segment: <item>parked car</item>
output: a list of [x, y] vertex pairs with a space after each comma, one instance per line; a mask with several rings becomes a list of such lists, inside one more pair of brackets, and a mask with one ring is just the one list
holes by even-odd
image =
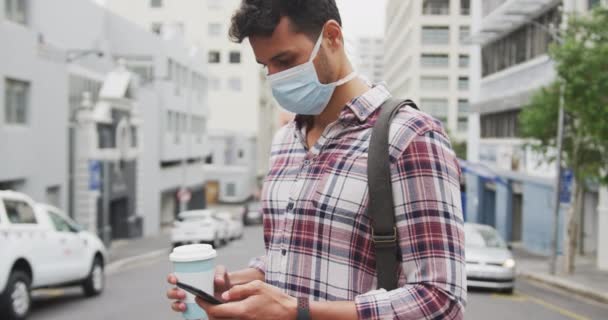
[[37, 204], [25, 194], [9, 191], [0, 191], [0, 314], [3, 319], [19, 320], [27, 318], [31, 305], [31, 290], [38, 288], [58, 287], [70, 285], [81, 285], [86, 296], [94, 296], [103, 293], [105, 280], [104, 267], [107, 260], [107, 252], [102, 242], [96, 235], [84, 230], [57, 208], [42, 204]]
[[465, 241], [466, 269], [468, 286], [471, 287], [494, 289], [507, 293], [512, 293], [515, 285], [515, 268], [516, 264], [509, 247], [494, 228], [490, 226], [477, 224], [465, 223]]
[[236, 217], [232, 214], [228, 212], [217, 212], [216, 217], [228, 223], [228, 228], [229, 240], [233, 240], [242, 238], [243, 232], [243, 223], [241, 218]]
[[205, 243], [210, 244], [217, 248], [219, 247], [225, 236], [225, 228], [213, 215], [213, 210], [193, 210], [191, 211], [186, 211], [178, 214], [178, 220], [174, 222], [171, 232], [171, 240], [174, 247], [186, 244], [197, 243]]
[[260, 202], [251, 202], [245, 204], [243, 208], [243, 221], [244, 225], [252, 225], [261, 224], [263, 221], [263, 217], [261, 209], [261, 205]]
[[224, 245], [228, 243], [231, 239], [231, 226], [230, 219], [225, 217], [225, 214], [217, 211], [212, 211], [213, 215], [213, 217], [217, 222], [221, 244]]

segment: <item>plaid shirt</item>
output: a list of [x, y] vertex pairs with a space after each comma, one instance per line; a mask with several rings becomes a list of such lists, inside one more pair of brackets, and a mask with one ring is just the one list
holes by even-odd
[[379, 106], [391, 96], [383, 85], [377, 85], [361, 96], [348, 103], [341, 113], [338, 120], [327, 127], [315, 146], [307, 151], [305, 130], [299, 118], [282, 128], [273, 141], [270, 170], [265, 180], [262, 195], [266, 255], [251, 261], [250, 266], [265, 273], [266, 282], [295, 297], [308, 297], [316, 301], [355, 301], [360, 319], [462, 319], [466, 300], [466, 279], [464, 255], [464, 240], [459, 181], [460, 169], [447, 137], [440, 124], [429, 116], [411, 108], [402, 108], [391, 125], [390, 136], [391, 172], [402, 266], [399, 277], [399, 288], [393, 291], [377, 290], [375, 252], [371, 237], [371, 224], [366, 212], [368, 197], [367, 175], [366, 171], [371, 130], [379, 114]]

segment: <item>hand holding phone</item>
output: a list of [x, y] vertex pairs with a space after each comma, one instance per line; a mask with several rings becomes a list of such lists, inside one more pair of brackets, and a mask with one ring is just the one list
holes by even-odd
[[176, 284], [178, 288], [180, 288], [200, 298], [206, 302], [215, 305], [223, 304], [224, 303], [217, 299], [212, 295], [207, 293], [199, 289], [184, 283], [182, 283], [178, 281]]

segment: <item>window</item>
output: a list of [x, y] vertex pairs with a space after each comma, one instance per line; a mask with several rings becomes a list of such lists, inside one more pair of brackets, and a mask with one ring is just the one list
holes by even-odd
[[450, 1], [448, 0], [424, 0], [423, 3], [423, 14], [428, 15], [449, 15], [450, 13]]
[[469, 101], [466, 99], [459, 99], [458, 102], [458, 119], [457, 130], [460, 132], [466, 132], [468, 129], [468, 116], [470, 109]]
[[421, 65], [422, 67], [433, 68], [445, 68], [449, 67], [449, 55], [447, 54], [422, 54], [421, 59]]
[[448, 77], [436, 76], [422, 76], [421, 79], [421, 89], [426, 90], [432, 91], [435, 90], [448, 90], [449, 88], [449, 79]]
[[459, 29], [459, 40], [462, 45], [470, 36], [470, 27], [468, 26], [460, 26]]
[[5, 15], [6, 19], [23, 25], [27, 25], [27, 0], [5, 0]]
[[162, 33], [162, 23], [155, 22], [151, 24], [151, 30], [153, 33], [160, 34]]
[[229, 79], [228, 84], [229, 88], [234, 91], [241, 91], [242, 89], [242, 83], [240, 78], [235, 77]]
[[229, 59], [230, 63], [234, 64], [238, 64], [241, 63], [241, 53], [238, 51], [231, 51], [229, 55]]
[[171, 111], [167, 111], [166, 125], [166, 129], [168, 132], [172, 132], [173, 130], [173, 112]]
[[458, 80], [458, 89], [464, 91], [469, 90], [469, 78], [467, 77], [459, 77]]
[[29, 106], [30, 84], [29, 82], [6, 78], [5, 81], [5, 122], [8, 124], [16, 124], [25, 125], [27, 121]]
[[239, 149], [238, 154], [238, 158], [241, 159], [244, 157], [244, 151], [241, 149]]
[[150, 7], [153, 8], [158, 8], [162, 7], [163, 3], [163, 1], [161, 0], [150, 0]]
[[49, 216], [54, 226], [56, 231], [61, 232], [70, 232], [73, 230], [68, 222], [63, 219], [62, 217], [57, 214], [53, 212], [48, 211]]
[[221, 34], [222, 30], [222, 24], [218, 23], [209, 23], [208, 26], [208, 35], [211, 36], [218, 36]]
[[450, 40], [449, 27], [445, 26], [422, 26], [422, 44], [433, 44], [438, 45], [449, 44]]
[[431, 115], [441, 121], [445, 123], [447, 121], [448, 111], [448, 99], [427, 99], [423, 98], [421, 101], [422, 110], [426, 111]]
[[459, 67], [462, 68], [468, 68], [469, 66], [469, 56], [467, 55], [462, 54], [460, 55], [459, 56]]
[[226, 196], [231, 197], [237, 196], [236, 195], [236, 184], [234, 183], [227, 183], [226, 186]]
[[488, 114], [483, 114], [480, 116], [481, 132], [481, 138], [504, 138], [519, 137], [519, 114], [521, 110], [510, 110], [510, 111]]
[[221, 61], [220, 52], [218, 51], [213, 50], [208, 52], [208, 62], [211, 63], [220, 63]]
[[460, 14], [463, 15], [467, 16], [470, 15], [471, 11], [470, 6], [470, 0], [460, 0]]
[[13, 224], [35, 224], [37, 223], [35, 215], [32, 207], [26, 203], [22, 201], [14, 200], [4, 200], [4, 204], [6, 211], [7, 216], [9, 221]]

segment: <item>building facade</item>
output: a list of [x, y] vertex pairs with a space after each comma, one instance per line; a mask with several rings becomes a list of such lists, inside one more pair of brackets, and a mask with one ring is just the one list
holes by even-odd
[[57, 205], [90, 230], [108, 238], [134, 237], [140, 234], [149, 235], [158, 232], [162, 224], [173, 221], [176, 209], [176, 191], [184, 186], [193, 192], [192, 206], [204, 207], [204, 190], [203, 162], [208, 155], [206, 130], [207, 122], [207, 73], [201, 56], [186, 45], [184, 39], [176, 36], [161, 38], [89, 1], [70, 0], [46, 1], [27, 1], [20, 13], [0, 6], [3, 17], [8, 15], [8, 21], [0, 26], [4, 43], [10, 43], [3, 51], [2, 82], [2, 115], [9, 115], [1, 122], [0, 153], [14, 156], [4, 158], [0, 167], [0, 188], [25, 192], [36, 200]]
[[469, 50], [464, 41], [470, 36], [470, 0], [388, 0], [387, 5], [384, 62], [384, 77], [394, 97], [413, 99], [423, 110], [443, 122], [445, 127], [456, 140], [465, 140], [468, 122], [470, 86], [469, 75]]
[[[161, 35], [176, 32], [182, 34], [187, 42], [200, 48], [203, 56], [200, 62], [206, 64], [209, 73], [208, 90], [209, 120], [206, 127], [217, 132], [237, 132], [245, 136], [258, 135], [261, 129], [272, 125], [272, 120], [266, 117], [267, 112], [259, 105], [260, 99], [259, 67], [256, 62], [255, 58], [246, 41], [242, 44], [233, 43], [228, 36], [231, 17], [241, 0], [204, 0], [157, 1], [141, 0], [131, 1], [109, 0], [105, 4], [110, 10], [151, 31]], [[240, 185], [248, 185], [247, 181], [255, 177], [259, 168], [245, 175]], [[269, 145], [271, 141], [263, 133], [256, 141], [261, 145]], [[250, 195], [256, 192], [253, 186], [252, 189], [247, 191]], [[230, 139], [233, 134], [229, 134], [225, 139]]]
[[361, 37], [356, 40], [355, 58], [353, 62], [355, 69], [358, 73], [374, 83], [378, 83], [384, 81], [384, 40], [380, 37]]
[[[553, 215], [553, 207], [556, 172], [555, 164], [547, 163], [540, 155], [533, 151], [519, 135], [519, 114], [535, 91], [554, 82], [556, 75], [554, 63], [547, 54], [549, 47], [555, 40], [548, 30], [557, 30], [567, 13], [584, 12], [601, 1], [567, 0], [563, 1], [545, 0], [526, 1], [514, 0], [501, 0], [486, 1], [476, 0], [472, 2], [473, 21], [472, 26], [471, 71], [471, 89], [472, 111], [469, 118], [468, 153], [469, 168], [465, 167], [467, 200], [466, 210], [470, 220], [494, 225], [507, 240], [522, 243], [525, 248], [540, 254], [551, 254], [552, 226], [555, 222]], [[600, 257], [598, 224], [608, 227], [608, 219], [602, 220], [597, 208], [599, 200], [598, 186], [589, 184], [585, 195], [581, 237], [579, 253], [587, 255]], [[558, 223], [560, 232], [558, 236], [560, 248], [563, 241], [565, 208], [561, 208]], [[479, 170], [480, 166], [490, 170]]]

